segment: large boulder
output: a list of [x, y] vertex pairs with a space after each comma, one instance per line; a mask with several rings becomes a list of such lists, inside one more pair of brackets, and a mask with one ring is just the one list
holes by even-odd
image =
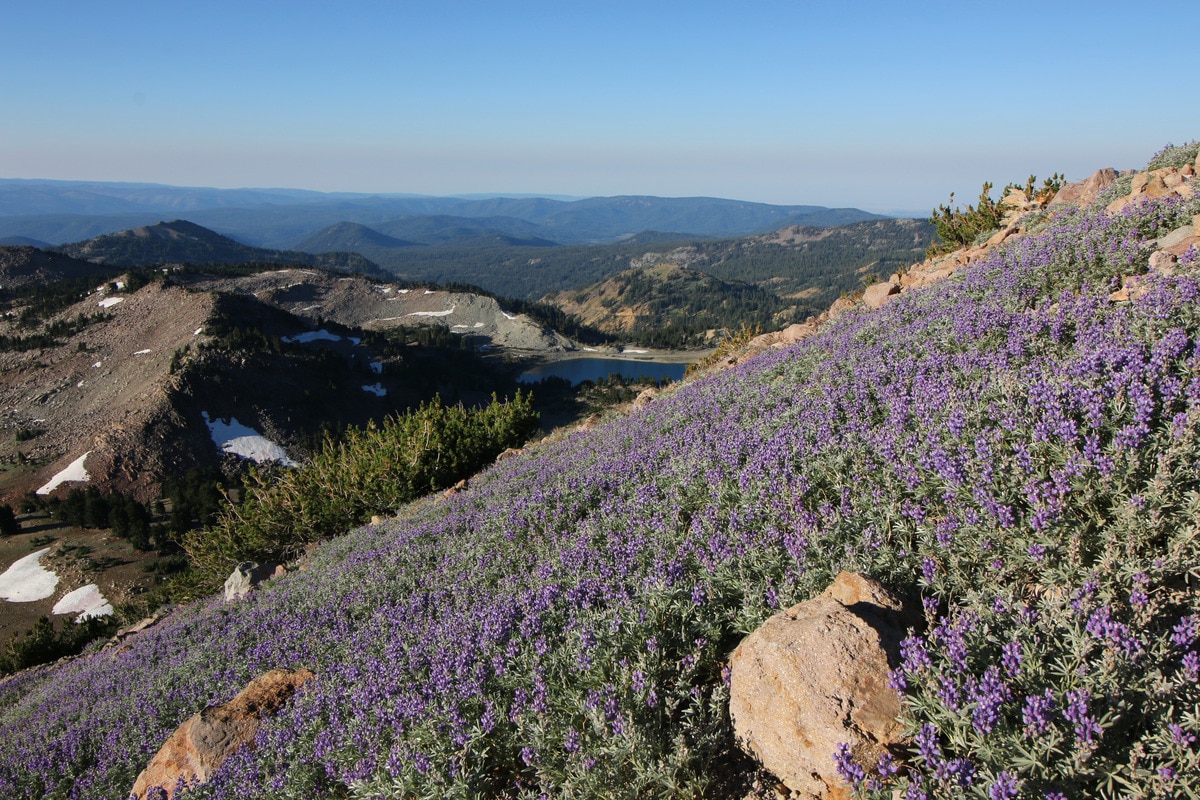
[[144, 800], [165, 795], [168, 800], [173, 797], [177, 786], [204, 784], [224, 761], [244, 744], [252, 746], [261, 720], [276, 713], [300, 686], [313, 678], [313, 673], [304, 669], [293, 671], [277, 669], [268, 672], [252, 681], [232, 700], [222, 705], [210, 707], [186, 720], [171, 736], [136, 780], [131, 792], [131, 799]]
[[899, 694], [888, 686], [888, 674], [900, 661], [899, 647], [909, 628], [919, 625], [921, 616], [875, 581], [855, 574], [842, 572], [824, 593], [775, 615], [744, 640], [732, 653], [730, 711], [739, 744], [801, 798], [845, 797], [850, 788], [838, 777], [834, 757], [840, 743], [848, 743], [853, 760], [869, 770], [877, 765], [881, 755], [904, 742], [903, 729], [897, 718], [901, 710]]

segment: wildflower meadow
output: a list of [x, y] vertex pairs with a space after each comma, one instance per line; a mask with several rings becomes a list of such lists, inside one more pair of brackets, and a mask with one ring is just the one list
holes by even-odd
[[[821, 592], [841, 569], [858, 571], [922, 598], [926, 626], [911, 631], [890, 682], [901, 692], [912, 745], [875, 764], [855, 764], [844, 751], [828, 754], [863, 797], [1197, 797], [1200, 758], [1200, 254], [1188, 252], [1170, 274], [1146, 273], [1153, 240], [1190, 221], [1200, 201], [1152, 200], [1109, 216], [1101, 207], [1065, 208], [945, 282], [898, 297], [880, 310], [846, 312], [810, 339], [681, 386], [636, 413], [525, 451], [484, 471], [461, 494], [412, 502], [394, 519], [350, 532], [319, 547], [309, 568], [273, 581], [240, 602], [213, 599], [182, 608], [120, 650], [97, 652], [0, 683], [0, 796], [15, 798], [125, 798], [137, 774], [180, 722], [273, 667], [308, 668], [317, 675], [210, 782], [183, 794], [195, 798], [705, 797], [749, 766], [736, 747], [728, 715], [728, 654], [770, 615]], [[1127, 303], [1108, 299], [1123, 276], [1143, 275], [1144, 294]]]

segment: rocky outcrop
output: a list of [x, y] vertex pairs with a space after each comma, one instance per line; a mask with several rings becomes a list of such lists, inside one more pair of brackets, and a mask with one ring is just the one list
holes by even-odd
[[243, 562], [238, 564], [224, 584], [225, 601], [230, 602], [243, 598], [261, 583], [269, 578], [274, 577], [277, 565], [272, 563], [261, 565], [256, 562]]
[[889, 298], [900, 293], [902, 289], [898, 275], [893, 275], [889, 280], [872, 284], [864, 291], [862, 299], [863, 303], [873, 309], [879, 309], [887, 302]]
[[226, 704], [210, 707], [188, 719], [175, 731], [135, 781], [130, 797], [139, 800], [165, 796], [169, 800], [174, 796], [177, 786], [204, 784], [225, 760], [243, 745], [253, 746], [254, 737], [262, 719], [274, 715], [299, 687], [313, 678], [313, 673], [304, 669], [293, 671], [278, 669], [266, 673], [250, 683], [232, 700]]
[[845, 797], [849, 789], [837, 775], [834, 755], [840, 743], [848, 743], [854, 760], [869, 769], [875, 766], [883, 752], [902, 744], [903, 730], [899, 722], [900, 696], [886, 684], [888, 673], [899, 661], [899, 646], [908, 628], [917, 626], [921, 618], [879, 584], [856, 574], [842, 572], [823, 594], [775, 615], [742, 642], [731, 656], [730, 712], [739, 744], [801, 798]]
[[1064, 185], [1049, 203], [1050, 207], [1066, 204], [1088, 205], [1094, 202], [1104, 190], [1118, 179], [1118, 172], [1114, 169], [1110, 167], [1098, 170], [1083, 181]]

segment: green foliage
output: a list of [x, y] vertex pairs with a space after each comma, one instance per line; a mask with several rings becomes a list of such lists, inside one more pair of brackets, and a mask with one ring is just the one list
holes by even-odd
[[[0, 335], [0, 351], [23, 351], [49, 348], [58, 345], [60, 337], [75, 336], [89, 325], [112, 318], [109, 314], [99, 312], [87, 315], [81, 313], [71, 320], [58, 320], [44, 326], [40, 331], [24, 336]], [[36, 315], [31, 315], [28, 308], [18, 320], [18, 327], [36, 327], [40, 322]], [[87, 344], [82, 343], [84, 350]]]
[[703, 371], [729, 357], [747, 345], [750, 341], [761, 333], [761, 329], [756, 327], [752, 329], [744, 325], [739, 331], [725, 338], [714, 351], [701, 360], [688, 365], [685, 372], [687, 376]]
[[[968, 205], [966, 209], [952, 208], [955, 193], [951, 193], [949, 204], [939, 206], [932, 214], [929, 221], [936, 227], [937, 238], [926, 251], [926, 258], [950, 252], [974, 244], [983, 235], [998, 229], [1010, 207], [991, 199], [990, 194], [993, 184], [984, 182], [976, 207]], [[1001, 194], [1004, 198], [1011, 190], [1021, 190], [1027, 198], [1047, 203], [1062, 187], [1063, 176], [1055, 173], [1049, 178], [1045, 179], [1041, 187], [1036, 186], [1036, 176], [1029, 176], [1024, 186], [1013, 183], [1008, 184]]]
[[954, 202], [954, 192], [950, 194], [949, 204], [939, 206], [931, 216], [930, 221], [936, 228], [938, 240], [930, 244], [926, 256], [933, 256], [953, 251], [962, 247], [971, 245], [980, 234], [998, 228], [1008, 207], [991, 199], [989, 193], [992, 188], [991, 182], [985, 182], [982, 187], [977, 206], [968, 205], [964, 211], [957, 207], [951, 208]]
[[30, 631], [9, 642], [0, 653], [0, 675], [7, 675], [32, 666], [49, 662], [81, 652], [86, 645], [94, 640], [111, 634], [115, 628], [115, 621], [111, 618], [89, 618], [78, 624], [65, 624], [58, 630], [48, 616], [41, 616]]
[[5, 503], [0, 505], [0, 536], [11, 536], [21, 533], [21, 528], [19, 522], [17, 521], [15, 512], [11, 505]]
[[211, 528], [186, 534], [182, 541], [197, 567], [211, 577], [223, 577], [234, 564], [245, 560], [272, 561], [296, 555], [305, 544], [336, 535], [369, 520], [372, 514], [392, 513], [400, 505], [428, 493], [450, 486], [487, 465], [503, 450], [523, 444], [536, 430], [538, 417], [527, 394], [518, 393], [510, 402], [496, 401], [479, 410], [444, 405], [438, 398], [405, 415], [386, 418], [382, 424], [349, 429], [339, 441], [329, 437], [307, 465], [277, 474], [258, 470], [250, 472], [242, 504], [227, 506]]
[[119, 537], [126, 539], [139, 550], [150, 550], [154, 539], [149, 509], [132, 497], [118, 492], [103, 494], [94, 485], [83, 489], [72, 489], [63, 498], [35, 499], [28, 510], [45, 510], [63, 524], [93, 529], [110, 529]]

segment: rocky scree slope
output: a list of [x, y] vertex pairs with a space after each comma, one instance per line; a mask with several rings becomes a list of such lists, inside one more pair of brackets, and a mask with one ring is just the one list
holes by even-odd
[[526, 315], [509, 313], [494, 298], [469, 292], [454, 292], [402, 283], [376, 281], [360, 276], [339, 275], [321, 270], [286, 268], [235, 278], [209, 278], [198, 276], [184, 279], [195, 289], [236, 293], [250, 296], [314, 323], [329, 320], [350, 327], [375, 330], [403, 327], [438, 326], [457, 334], [470, 337], [476, 345], [528, 351], [566, 351], [578, 349], [573, 341], [535, 322]]
[[[755, 768], [740, 755], [728, 719], [727, 658], [734, 646], [775, 612], [820, 593], [843, 568], [920, 595], [925, 627], [909, 634], [894, 673], [912, 743], [876, 763], [841, 762], [847, 786], [873, 797], [1048, 796], [1178, 795], [1200, 768], [1197, 678], [1200, 673], [1200, 535], [1195, 496], [1200, 487], [1200, 271], [1194, 247], [1152, 270], [1150, 260], [1171, 236], [1191, 237], [1196, 202], [1152, 197], [1111, 214], [1100, 207], [1061, 210], [1040, 229], [998, 244], [935, 284], [904, 292], [877, 309], [849, 308], [805, 339], [687, 384], [629, 416], [502, 461], [451, 497], [430, 499], [319, 548], [307, 568], [270, 581], [241, 601], [197, 603], [130, 639], [120, 652], [99, 653], [0, 684], [0, 791], [11, 797], [124, 797], [153, 753], [180, 723], [273, 668], [308, 669], [315, 675], [191, 796], [207, 798], [312, 796], [735, 797]], [[1112, 298], [1133, 277], [1140, 291]]]
[[[360, 425], [425, 400], [434, 389], [425, 378], [416, 379], [346, 335], [314, 330], [313, 324], [245, 294], [205, 291], [155, 281], [131, 293], [104, 285], [46, 322], [92, 316], [91, 323], [40, 348], [0, 351], [0, 457], [16, 466], [5, 474], [4, 493], [11, 501], [48, 483], [57, 473], [82, 456], [89, 483], [103, 491], [129, 492], [143, 501], [155, 499], [162, 479], [199, 467], [235, 466], [236, 457], [222, 454], [205, 421], [235, 421], [285, 448], [331, 423]], [[22, 333], [11, 318], [4, 324], [14, 336]], [[69, 481], [60, 492], [80, 485]]]

